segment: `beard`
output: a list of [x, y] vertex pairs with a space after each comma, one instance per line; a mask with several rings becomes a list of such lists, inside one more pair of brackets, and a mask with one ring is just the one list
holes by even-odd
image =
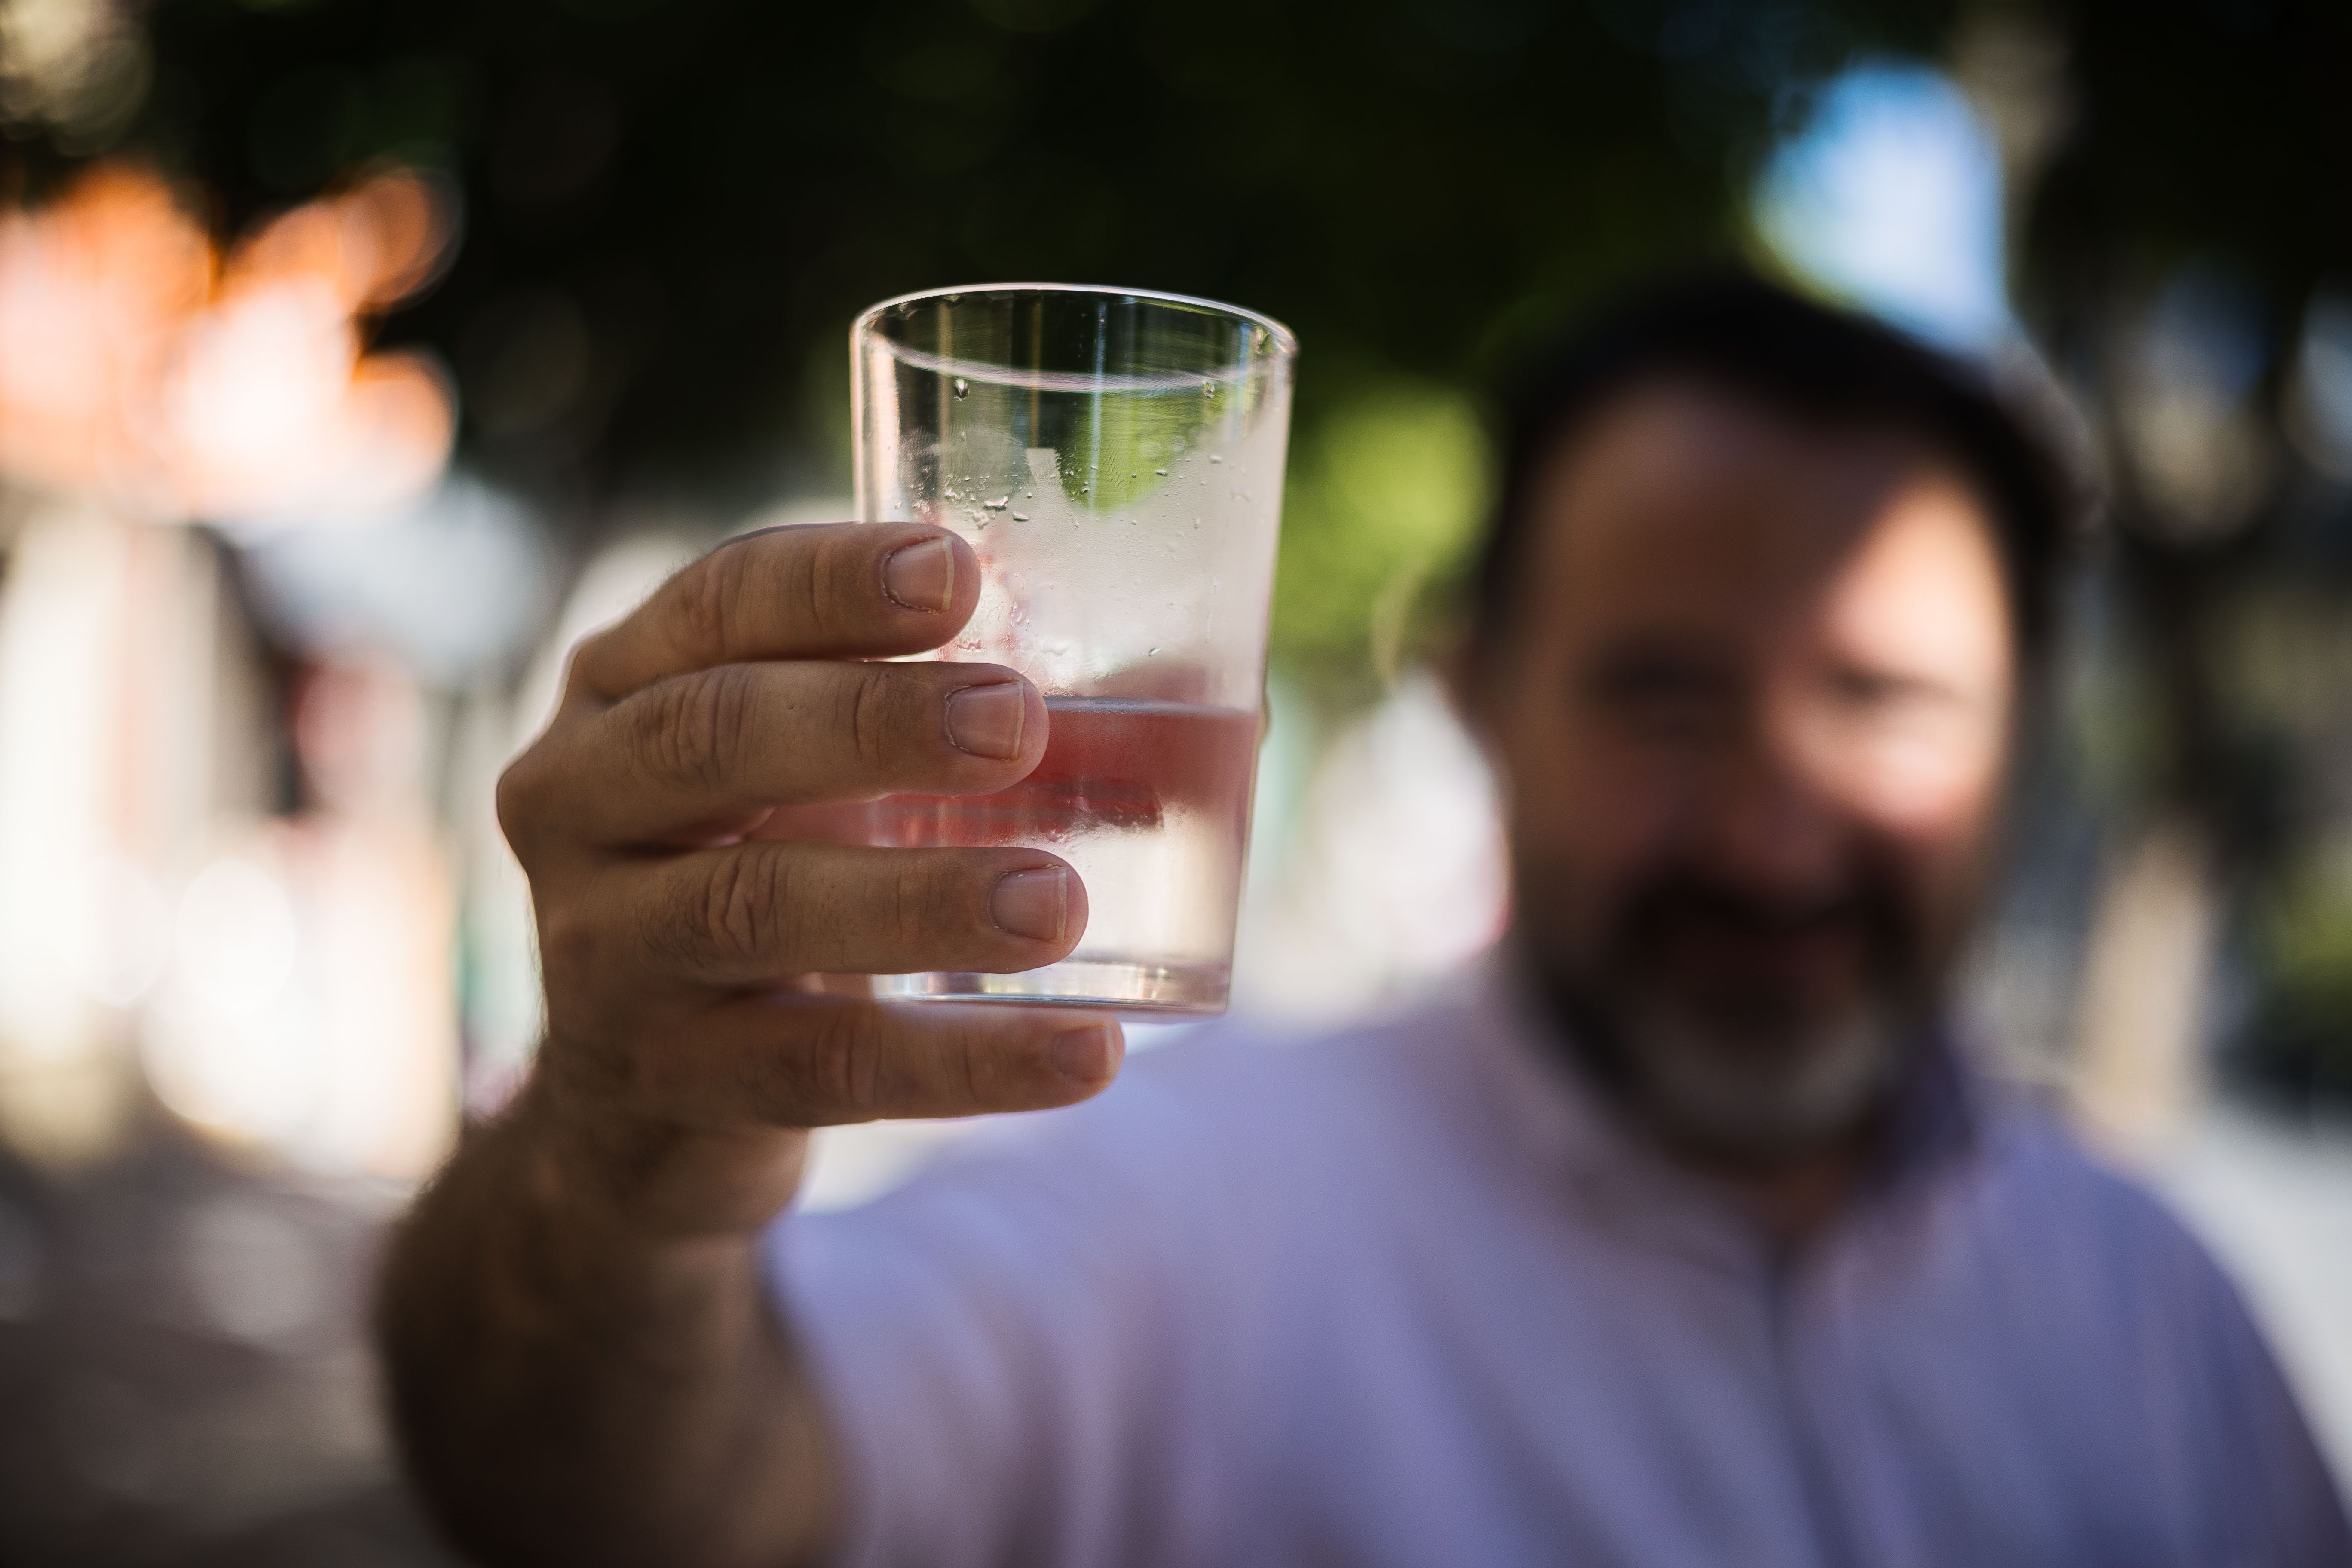
[[1771, 1163], [1821, 1149], [1864, 1130], [1929, 1035], [1948, 957], [1925, 936], [1891, 878], [1863, 868], [1834, 896], [1796, 903], [1688, 873], [1657, 876], [1621, 902], [1591, 942], [1575, 944], [1528, 914], [1560, 902], [1530, 899], [1514, 932], [1530, 978], [1573, 1057], [1609, 1095], [1666, 1142], [1709, 1158], [1738, 1163]]

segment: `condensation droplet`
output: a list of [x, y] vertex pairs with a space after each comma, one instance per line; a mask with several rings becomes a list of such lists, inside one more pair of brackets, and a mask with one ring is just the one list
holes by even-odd
[[1156, 657], [1160, 650], [1159, 647], [1154, 646], [1148, 648], [1147, 653], [1147, 657]]
[[1213, 464], [1222, 464], [1223, 460], [1222, 455], [1216, 454], [1212, 454], [1208, 460]]
[[1001, 510], [1005, 509], [1009, 502], [1009, 494], [991, 500], [985, 500], [981, 503], [987, 510]]
[[953, 395], [959, 401], [968, 396], [970, 390], [969, 383], [965, 378], [958, 377], [952, 379]]
[[1218, 389], [1216, 382], [1212, 381], [1202, 383], [1202, 390], [1204, 397], [1213, 399], [1217, 395]]
[[1030, 520], [1028, 514], [1023, 513], [1016, 510], [1010, 513], [1013, 521], [1026, 521]]
[[943, 492], [945, 498], [949, 500], [955, 500], [960, 499], [957, 491], [952, 489], [947, 489]]
[[1154, 470], [1156, 475], [1164, 477], [1169, 474], [1170, 469], [1163, 468], [1159, 468]]

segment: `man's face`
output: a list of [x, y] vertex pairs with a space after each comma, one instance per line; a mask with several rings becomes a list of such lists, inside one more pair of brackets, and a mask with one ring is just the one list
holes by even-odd
[[1893, 434], [1812, 428], [1733, 395], [1668, 382], [1627, 395], [1555, 454], [1538, 488], [1516, 608], [1469, 700], [1506, 776], [1521, 954], [1585, 1052], [1668, 1138], [1720, 1156], [1762, 1158], [1799, 1152], [1856, 1128], [1916, 1037], [1969, 924], [1990, 853], [2014, 694], [2012, 631], [1990, 520], [1952, 468], [1915, 440]]

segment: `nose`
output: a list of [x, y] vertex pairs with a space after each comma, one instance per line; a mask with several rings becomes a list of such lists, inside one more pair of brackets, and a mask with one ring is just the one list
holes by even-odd
[[1853, 834], [1850, 816], [1789, 722], [1774, 715], [1761, 715], [1740, 743], [1725, 749], [1706, 800], [1700, 842], [1710, 870], [1732, 884], [1799, 905], [1834, 895], [1841, 887]]

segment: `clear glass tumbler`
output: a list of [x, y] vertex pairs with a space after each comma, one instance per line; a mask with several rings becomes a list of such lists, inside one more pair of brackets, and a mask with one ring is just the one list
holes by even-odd
[[940, 658], [1009, 665], [1036, 683], [1047, 700], [1052, 734], [1042, 763], [1023, 784], [992, 796], [890, 796], [868, 807], [868, 842], [897, 847], [1034, 845], [1063, 856], [1085, 880], [1091, 913], [1081, 945], [1064, 962], [1021, 973], [931, 973], [879, 979], [881, 995], [1066, 1002], [1151, 1015], [1218, 1013], [1225, 1007], [1255, 758], [1296, 342], [1278, 322], [1214, 302], [1152, 292], [1009, 284], [934, 291], [883, 301], [853, 326], [856, 509], [860, 521], [918, 520], [953, 529], [972, 545], [985, 575], [978, 610]]

